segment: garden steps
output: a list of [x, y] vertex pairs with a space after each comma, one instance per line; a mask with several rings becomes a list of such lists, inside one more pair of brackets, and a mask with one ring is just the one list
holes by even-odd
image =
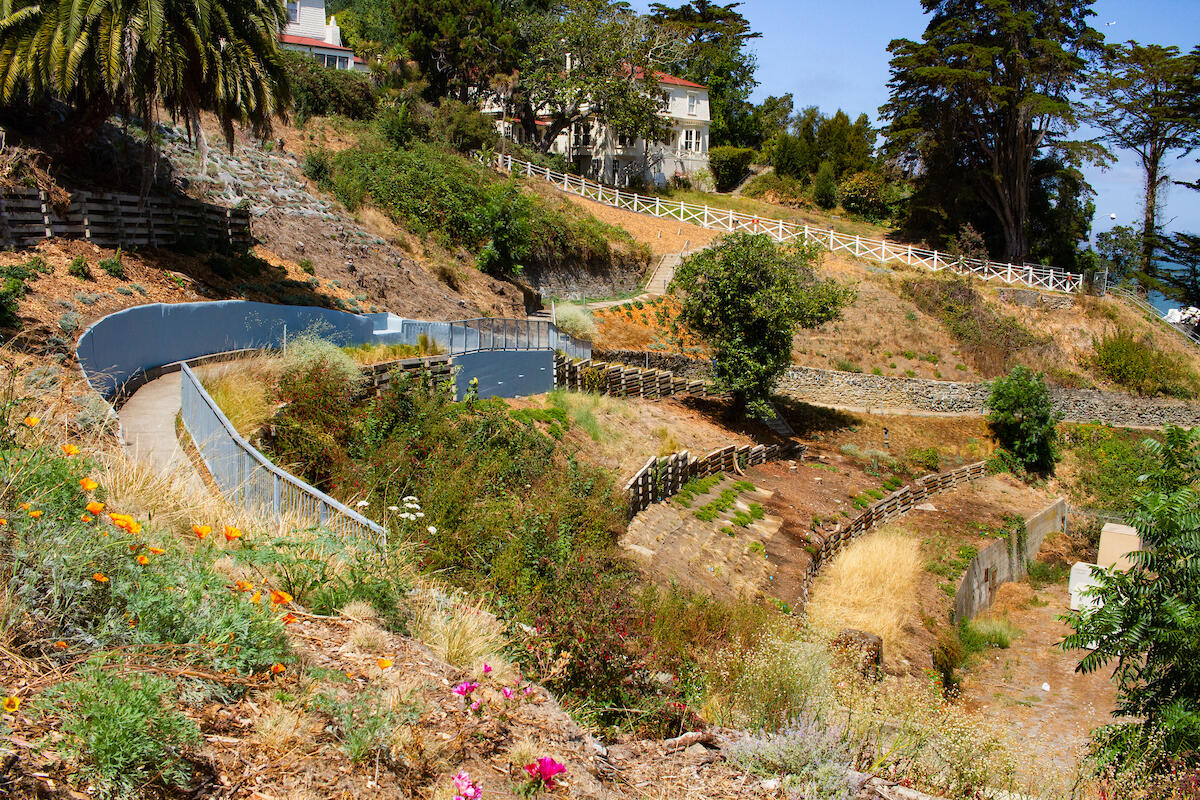
[[636, 515], [620, 542], [624, 550], [653, 578], [664, 584], [674, 581], [708, 590], [715, 595], [727, 598], [742, 596], [754, 597], [767, 592], [776, 566], [765, 557], [768, 544], [781, 528], [783, 520], [768, 514], [744, 527], [731, 522], [735, 512], [750, 513], [752, 503], [760, 504], [772, 493], [758, 488], [740, 491], [730, 508], [720, 512], [711, 521], [696, 517], [697, 511], [732, 487], [738, 476], [726, 476], [709, 491], [697, 496], [688, 508], [672, 500], [654, 504]]

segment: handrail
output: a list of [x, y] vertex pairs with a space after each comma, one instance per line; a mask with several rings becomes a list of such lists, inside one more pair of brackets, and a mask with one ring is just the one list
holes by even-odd
[[280, 516], [295, 514], [311, 519], [344, 536], [363, 534], [387, 537], [384, 528], [274, 464], [239, 434], [185, 361], [181, 366], [181, 418], [217, 487], [230, 499], [235, 499], [249, 510], [263, 511], [269, 510]]
[[1186, 327], [1169, 321], [1159, 310], [1135, 293], [1119, 287], [1111, 287], [1107, 291], [1133, 304], [1138, 310], [1151, 314], [1153, 318], [1169, 326], [1200, 348], [1200, 334]]
[[959, 274], [974, 274], [985, 280], [997, 279], [1007, 283], [1022, 284], [1035, 288], [1072, 293], [1083, 288], [1083, 276], [1050, 267], [1001, 263], [950, 255], [937, 251], [841, 233], [833, 230], [683, 202], [645, 196], [559, 172], [502, 154], [494, 154], [490, 161], [481, 153], [476, 156], [489, 166], [512, 173], [516, 170], [530, 177], [540, 177], [562, 189], [610, 206], [660, 217], [667, 217], [711, 229], [765, 234], [780, 242], [795, 240], [821, 245], [833, 252], [840, 251], [874, 259], [882, 263], [894, 262], [923, 266], [935, 271], [948, 269]]

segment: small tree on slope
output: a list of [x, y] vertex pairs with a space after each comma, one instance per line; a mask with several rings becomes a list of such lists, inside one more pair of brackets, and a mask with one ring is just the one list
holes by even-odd
[[1055, 410], [1042, 374], [1033, 372], [1024, 366], [1016, 366], [1008, 376], [996, 379], [992, 384], [988, 404], [988, 425], [1003, 448], [1011, 453], [1025, 470], [1042, 473], [1053, 471], [1057, 438], [1056, 426], [1061, 417]]
[[854, 299], [854, 291], [829, 280], [817, 280], [813, 269], [820, 251], [813, 247], [778, 245], [766, 235], [735, 234], [722, 238], [710, 247], [686, 259], [679, 268], [670, 287], [683, 291], [681, 322], [706, 340], [713, 349], [716, 386], [733, 395], [736, 413], [761, 409], [777, 379], [789, 367], [793, 336], [800, 327], [814, 327], [838, 317], [843, 307]]
[[1200, 492], [1200, 429], [1167, 428], [1163, 443], [1148, 439], [1144, 444], [1160, 462], [1154, 472], [1141, 478], [1150, 491], [1134, 500], [1131, 521], [1142, 539], [1142, 550], [1131, 555], [1132, 567], [1125, 571], [1096, 569], [1092, 596], [1103, 604], [1061, 617], [1075, 630], [1063, 642], [1064, 649], [1091, 649], [1076, 668], [1084, 674], [1115, 664], [1114, 677], [1119, 690], [1115, 715], [1128, 721], [1104, 726], [1093, 732], [1093, 756], [1102, 774], [1140, 772], [1146, 775], [1166, 775], [1171, 764], [1194, 768], [1200, 760]]

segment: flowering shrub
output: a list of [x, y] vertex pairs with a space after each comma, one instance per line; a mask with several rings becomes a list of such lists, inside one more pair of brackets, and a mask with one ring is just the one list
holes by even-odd
[[730, 760], [738, 767], [754, 774], [770, 777], [786, 775], [789, 789], [798, 793], [800, 797], [819, 797], [825, 800], [853, 800], [859, 788], [851, 783], [848, 772], [852, 764], [851, 749], [843, 729], [822, 723], [816, 717], [802, 716], [777, 733], [750, 737], [732, 746], [729, 752]]
[[541, 757], [534, 762], [523, 766], [529, 777], [527, 782], [522, 788], [522, 793], [531, 795], [551, 790], [556, 786], [555, 778], [566, 771], [565, 766], [550, 757]]

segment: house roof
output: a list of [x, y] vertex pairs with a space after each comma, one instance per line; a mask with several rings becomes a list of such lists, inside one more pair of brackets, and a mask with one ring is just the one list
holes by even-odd
[[279, 38], [282, 43], [311, 47], [316, 47], [347, 52], [351, 52], [351, 48], [331, 44], [322, 40], [314, 38], [285, 34], [280, 34]]
[[[663, 84], [680, 86], [692, 88], [707, 89], [708, 87], [692, 81], [681, 78], [659, 71], [655, 71], [654, 75], [658, 83]], [[634, 69], [634, 75], [635, 79], [641, 79], [644, 75], [644, 70], [639, 67]]]

